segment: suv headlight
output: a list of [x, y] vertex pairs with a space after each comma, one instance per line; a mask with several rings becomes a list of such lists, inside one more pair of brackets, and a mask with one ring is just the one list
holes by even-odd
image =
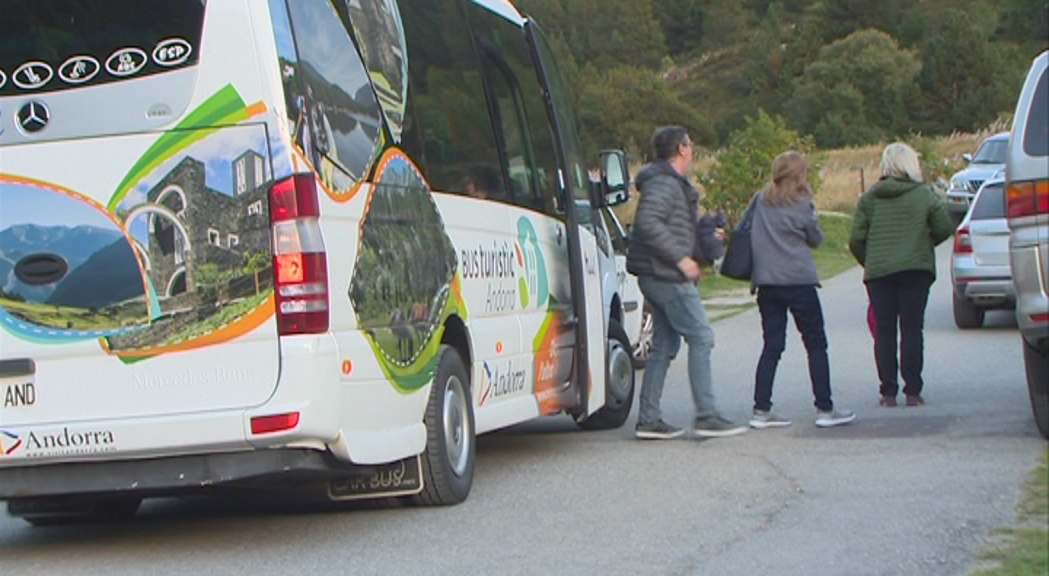
[[968, 191], [968, 182], [965, 178], [955, 177], [950, 180], [950, 191]]

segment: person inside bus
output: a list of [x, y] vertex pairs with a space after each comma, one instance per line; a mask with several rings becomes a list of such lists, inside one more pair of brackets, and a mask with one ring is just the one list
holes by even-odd
[[468, 196], [479, 199], [491, 199], [501, 194], [501, 178], [497, 169], [489, 164], [472, 164], [467, 167], [464, 188]]

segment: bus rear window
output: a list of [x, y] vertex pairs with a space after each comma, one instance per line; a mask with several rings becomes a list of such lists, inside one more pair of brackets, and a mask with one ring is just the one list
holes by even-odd
[[170, 0], [163, 2], [145, 2], [135, 0], [0, 0], [0, 97], [51, 92], [148, 76], [194, 65], [198, 60], [206, 0]]

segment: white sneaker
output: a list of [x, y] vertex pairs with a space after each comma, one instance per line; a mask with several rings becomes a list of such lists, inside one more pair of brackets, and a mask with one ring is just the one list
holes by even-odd
[[790, 426], [792, 422], [768, 411], [754, 410], [751, 418], [748, 423], [752, 428], [759, 429]]
[[856, 415], [853, 411], [847, 410], [832, 410], [827, 412], [819, 411], [815, 423], [816, 427], [831, 427], [848, 424], [856, 419]]

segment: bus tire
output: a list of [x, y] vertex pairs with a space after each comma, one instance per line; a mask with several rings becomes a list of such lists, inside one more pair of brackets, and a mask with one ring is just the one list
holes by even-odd
[[635, 376], [632, 347], [626, 333], [616, 320], [612, 319], [609, 324], [608, 337], [606, 348], [605, 384], [606, 388], [606, 405], [587, 418], [578, 421], [578, 425], [585, 430], [602, 430], [619, 428], [626, 420], [631, 410], [635, 389]]
[[423, 490], [412, 499], [415, 503], [430, 506], [457, 504], [465, 500], [471, 490], [474, 472], [476, 452], [475, 424], [467, 372], [459, 354], [453, 347], [442, 344], [438, 353], [437, 365], [424, 420], [427, 432], [427, 443], [421, 459], [422, 463]]

